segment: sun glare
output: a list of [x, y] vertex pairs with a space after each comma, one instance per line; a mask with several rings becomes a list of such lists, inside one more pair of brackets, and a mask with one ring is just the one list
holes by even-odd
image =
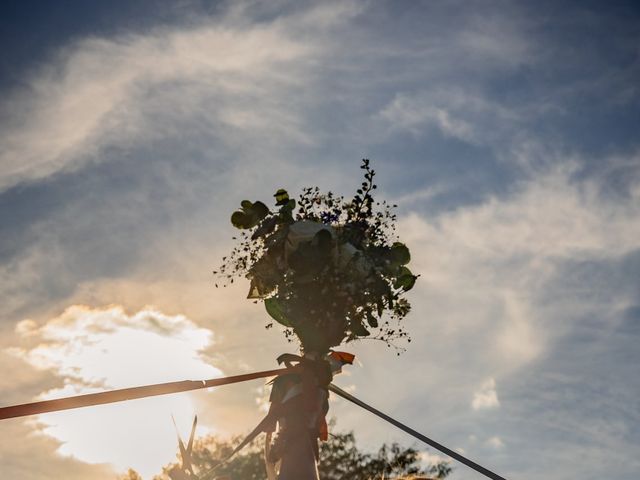
[[[199, 327], [183, 316], [168, 316], [154, 310], [144, 310], [130, 317], [119, 307], [97, 310], [74, 306], [36, 331], [31, 330], [23, 334], [37, 337], [38, 345], [22, 352], [23, 357], [35, 366], [53, 370], [64, 379], [64, 387], [44, 392], [40, 398], [48, 399], [109, 389], [181, 380], [213, 378], [221, 375], [221, 371], [207, 363], [199, 352], [212, 343], [212, 332]], [[41, 415], [38, 418], [40, 432], [58, 439], [62, 444], [58, 452], [91, 463], [111, 463], [119, 471], [132, 467], [148, 478], [160, 471], [162, 465], [174, 460], [177, 446], [171, 415], [174, 416], [183, 436], [187, 436], [191, 421], [195, 413], [192, 399], [188, 393], [183, 393]], [[197, 434], [208, 433], [202, 427]]]

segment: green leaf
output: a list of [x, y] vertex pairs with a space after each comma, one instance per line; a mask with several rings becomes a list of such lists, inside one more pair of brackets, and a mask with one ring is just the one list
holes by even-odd
[[399, 242], [395, 242], [391, 248], [392, 261], [399, 265], [405, 265], [410, 262], [410, 258], [411, 260], [409, 249], [404, 244]]
[[370, 327], [375, 328], [379, 327], [378, 326], [378, 321], [373, 315], [371, 312], [368, 312], [367, 315], [367, 321]]
[[259, 201], [257, 201], [251, 205], [251, 211], [256, 218], [260, 221], [266, 217], [269, 213], [269, 210], [267, 206], [263, 203]]
[[241, 209], [233, 213], [231, 219], [232, 224], [237, 228], [244, 229], [252, 228], [259, 224], [270, 212], [264, 203], [257, 201], [253, 203], [248, 200], [243, 200], [241, 203]]
[[264, 300], [265, 308], [268, 314], [275, 320], [279, 323], [286, 327], [290, 327], [292, 326], [289, 320], [284, 312], [280, 303], [276, 298], [272, 297]]
[[242, 229], [250, 228], [248, 225], [248, 217], [244, 212], [240, 211], [235, 211], [231, 217], [231, 222], [233, 226], [237, 228]]
[[401, 267], [398, 275], [394, 284], [394, 288], [398, 289], [402, 289], [408, 292], [414, 286], [417, 278], [417, 276], [412, 274], [412, 272], [405, 266]]

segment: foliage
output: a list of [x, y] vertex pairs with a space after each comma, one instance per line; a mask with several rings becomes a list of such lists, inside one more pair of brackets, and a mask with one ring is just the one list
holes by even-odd
[[438, 479], [444, 478], [452, 471], [448, 463], [444, 462], [430, 465], [425, 469], [420, 464], [420, 452], [413, 448], [402, 448], [397, 442], [390, 445], [383, 444], [375, 455], [363, 453], [356, 447], [354, 434], [350, 432], [333, 435], [321, 446], [321, 456], [319, 464], [320, 478], [324, 480], [342, 480], [346, 479], [361, 480], [384, 480], [404, 476], [427, 475], [431, 478]]
[[118, 480], [143, 480], [143, 478], [134, 470], [130, 468], [127, 471], [124, 475], [120, 476]]
[[[328, 441], [321, 444], [319, 467], [321, 480], [383, 480], [408, 475], [427, 475], [431, 478], [443, 479], [452, 471], [448, 463], [442, 462], [423, 468], [420, 463], [420, 452], [413, 448], [403, 448], [396, 444], [389, 445], [383, 444], [376, 454], [365, 453], [358, 449], [354, 435], [350, 432], [331, 435]], [[215, 473], [220, 476], [227, 475], [233, 480], [265, 480], [266, 476], [261, 446], [254, 442], [239, 453], [223, 468]], [[224, 441], [211, 435], [195, 441], [193, 449], [193, 465], [196, 472], [206, 472], [221, 459], [226, 457], [239, 442], [240, 438]], [[155, 477], [154, 480], [170, 480], [168, 472], [178, 464], [171, 464], [163, 467], [163, 473]], [[121, 480], [136, 480], [140, 478], [135, 471], [129, 470], [126, 476], [121, 477]]]
[[[229, 476], [234, 480], [266, 480], [266, 476], [262, 450], [255, 442], [236, 455], [225, 465], [214, 472], [216, 476]], [[241, 441], [242, 437], [236, 437], [228, 441], [223, 440], [214, 436], [208, 436], [195, 440], [192, 452], [192, 463], [195, 472], [199, 472], [200, 476], [209, 471], [221, 461], [225, 459]], [[161, 475], [155, 476], [153, 480], [172, 480], [168, 473], [176, 467], [177, 462], [164, 467]]]
[[364, 179], [353, 198], [347, 200], [330, 192], [322, 193], [318, 187], [304, 188], [297, 202], [282, 188], [275, 193], [277, 210], [272, 211], [262, 202], [241, 201], [241, 209], [232, 214], [231, 223], [242, 231], [237, 245], [215, 273], [231, 284], [237, 276], [246, 276], [251, 282], [248, 298], [263, 301], [270, 317], [283, 326], [287, 338], [297, 337], [304, 350], [324, 352], [341, 343], [363, 338], [375, 338], [391, 345], [395, 339], [409, 337], [398, 322], [410, 311], [410, 304], [403, 295], [413, 287], [417, 278], [409, 269], [410, 251], [395, 236], [396, 216], [388, 203], [374, 201], [373, 193], [377, 186], [374, 182], [375, 171], [371, 168], [369, 160], [364, 159], [361, 167], [364, 171]]

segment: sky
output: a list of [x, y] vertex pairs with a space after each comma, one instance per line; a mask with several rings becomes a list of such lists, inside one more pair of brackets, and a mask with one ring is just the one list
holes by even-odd
[[[335, 382], [380, 409], [507, 478], [637, 479], [640, 468], [640, 381], [640, 137], [640, 10], [631, 2], [382, 1], [86, 2], [69, 0], [57, 2], [8, 2], [0, 19], [0, 317], [1, 405], [164, 381], [207, 378], [273, 368], [278, 354], [296, 351], [276, 329], [265, 330], [266, 312], [246, 299], [246, 284], [216, 290], [212, 272], [233, 245], [229, 216], [243, 198], [269, 200], [281, 186], [293, 194], [310, 185], [350, 196], [360, 183], [360, 158], [370, 158], [378, 176], [378, 196], [398, 205], [398, 233], [412, 251], [411, 269], [421, 275], [409, 297], [414, 308], [404, 323], [412, 338], [401, 355], [375, 341], [345, 345], [359, 360]], [[131, 466], [149, 478], [176, 457], [172, 413], [184, 435], [197, 412], [200, 434], [234, 435], [249, 431], [262, 417], [266, 390], [260, 381], [218, 389], [0, 422], [0, 472], [15, 480], [114, 478]], [[338, 430], [354, 430], [361, 448], [373, 450], [386, 441], [419, 446], [413, 439], [337, 398], [330, 406]], [[454, 463], [453, 480], [480, 479], [481, 475]], [[424, 460], [442, 458], [431, 448]]]

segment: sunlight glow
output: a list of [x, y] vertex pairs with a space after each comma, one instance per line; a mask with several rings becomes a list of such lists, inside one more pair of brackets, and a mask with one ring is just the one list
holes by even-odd
[[[64, 379], [64, 386], [44, 392], [39, 398], [47, 399], [111, 389], [181, 380], [214, 378], [221, 375], [220, 370], [207, 363], [200, 352], [212, 343], [212, 332], [199, 327], [184, 316], [168, 316], [152, 309], [145, 309], [130, 317], [119, 307], [92, 309], [81, 306], [73, 306], [37, 330], [30, 324], [19, 325], [17, 331], [35, 341], [35, 346], [20, 352], [21, 356], [38, 368], [52, 370]], [[186, 438], [194, 413], [194, 405], [188, 392], [42, 415], [38, 417], [40, 431], [62, 442], [58, 452], [92, 463], [110, 463], [121, 472], [132, 466], [147, 479], [159, 472], [162, 465], [174, 460], [177, 447], [176, 436], [171, 418], [174, 414], [182, 436]], [[208, 433], [207, 429], [200, 428], [198, 434]]]

